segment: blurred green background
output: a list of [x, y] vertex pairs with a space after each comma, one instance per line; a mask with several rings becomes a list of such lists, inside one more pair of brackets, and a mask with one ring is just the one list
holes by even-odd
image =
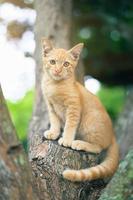
[[13, 122], [16, 128], [18, 136], [24, 147], [27, 152], [27, 140], [28, 128], [32, 113], [33, 104], [34, 98], [34, 94], [33, 90], [29, 91], [28, 91], [23, 99], [19, 100], [15, 103], [11, 102], [12, 101], [7, 100], [7, 105], [9, 109], [11, 116]]

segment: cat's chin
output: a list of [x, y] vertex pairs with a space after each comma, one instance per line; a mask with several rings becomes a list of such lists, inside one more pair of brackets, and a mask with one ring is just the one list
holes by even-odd
[[61, 77], [55, 76], [53, 77], [52, 78], [52, 79], [58, 81], [63, 80], [63, 78]]

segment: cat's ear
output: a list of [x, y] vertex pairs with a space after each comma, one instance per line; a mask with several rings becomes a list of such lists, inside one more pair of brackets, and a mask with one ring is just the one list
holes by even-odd
[[80, 43], [78, 44], [71, 49], [70, 48], [69, 52], [74, 60], [78, 60], [81, 52], [83, 48], [84, 44], [82, 43]]
[[52, 44], [51, 44], [50, 40], [46, 39], [47, 38], [42, 38], [41, 41], [42, 46], [43, 56], [47, 56], [47, 55], [53, 48]]

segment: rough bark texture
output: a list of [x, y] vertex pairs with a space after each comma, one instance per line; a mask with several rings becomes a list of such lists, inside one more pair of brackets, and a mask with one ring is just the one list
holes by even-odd
[[99, 200], [132, 200], [133, 198], [133, 149], [130, 149], [126, 157], [121, 163], [117, 172], [110, 182], [101, 196]]
[[[106, 183], [102, 180], [93, 181], [89, 182], [73, 183], [69, 181], [63, 179], [62, 174], [63, 170], [67, 168], [72, 168], [76, 169], [87, 168], [95, 165], [100, 162], [102, 158], [101, 157], [100, 155], [93, 154], [89, 154], [84, 152], [74, 151], [68, 148], [60, 147], [55, 140], [54, 142], [53, 142], [45, 140], [40, 144], [32, 151], [33, 155], [31, 163], [32, 163], [32, 167], [35, 178], [36, 176], [37, 189], [41, 191], [39, 195], [39, 199], [56, 200], [94, 200], [98, 199], [100, 195], [103, 188], [105, 187]], [[102, 155], [103, 156], [104, 155], [104, 151]]]
[[[120, 164], [119, 168], [116, 174], [110, 182], [103, 192], [103, 193], [100, 198], [100, 200], [107, 200], [105, 199], [112, 200], [129, 200], [133, 199], [133, 189], [132, 185], [133, 181], [133, 125], [132, 127], [133, 121], [133, 88], [128, 91], [128, 94], [126, 98], [127, 98], [124, 109], [119, 118], [116, 125], [116, 131], [120, 148], [120, 159], [122, 160]], [[126, 157], [125, 159], [125, 155], [127, 155]]]
[[16, 135], [16, 132], [12, 124], [5, 102], [4, 98], [2, 94], [1, 87], [0, 89], [0, 200], [29, 200], [33, 199], [37, 200], [38, 198], [33, 194], [32, 187], [32, 183], [30, 169], [28, 165], [28, 161], [26, 157], [22, 147], [19, 142]]
[[[37, 64], [36, 71], [36, 95], [34, 111], [32, 119], [30, 126], [29, 143], [29, 154], [30, 160], [32, 164], [33, 173], [35, 178], [36, 188], [39, 190], [38, 195], [39, 199], [54, 200], [76, 200], [80, 199], [85, 200], [89, 199], [94, 200], [98, 198], [101, 190], [102, 190], [104, 185], [103, 181], [96, 181], [89, 183], [89, 182], [77, 184], [78, 183], [72, 183], [68, 181], [63, 179], [61, 175], [63, 170], [67, 167], [70, 167], [76, 169], [82, 168], [98, 164], [97, 163], [99, 158], [100, 157], [92, 154], [83, 154], [83, 153], [59, 146], [56, 142], [49, 141], [43, 141], [43, 133], [49, 126], [49, 121], [46, 107], [44, 101], [42, 97], [41, 89], [41, 78], [42, 66], [40, 46], [40, 41], [42, 36], [49, 38], [54, 42], [55, 46], [62, 47], [67, 49], [70, 47], [71, 23], [71, 12], [72, 6], [70, 0], [65, 1], [61, 0], [35, 0], [35, 8], [37, 12], [37, 18], [35, 28], [35, 36], [36, 42], [35, 59]], [[82, 80], [83, 78], [81, 71], [83, 70], [79, 70], [80, 76]]]
[[118, 140], [120, 147], [120, 156], [122, 160], [128, 152], [129, 148], [132, 147], [133, 149], [133, 88], [129, 90], [128, 89], [128, 94], [126, 98], [127, 99], [125, 105], [124, 109], [119, 118], [116, 125], [116, 132], [119, 140]]

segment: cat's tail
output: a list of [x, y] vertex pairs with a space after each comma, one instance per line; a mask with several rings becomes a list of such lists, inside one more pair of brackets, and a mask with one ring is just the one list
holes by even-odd
[[84, 181], [88, 180], [92, 180], [106, 177], [111, 176], [114, 174], [117, 168], [119, 159], [119, 151], [117, 143], [115, 138], [113, 138], [112, 143], [109, 148], [107, 154], [107, 156], [104, 161], [100, 164], [90, 168], [78, 170], [73, 170], [69, 169], [64, 171], [63, 174], [63, 176], [64, 178], [74, 182]]

